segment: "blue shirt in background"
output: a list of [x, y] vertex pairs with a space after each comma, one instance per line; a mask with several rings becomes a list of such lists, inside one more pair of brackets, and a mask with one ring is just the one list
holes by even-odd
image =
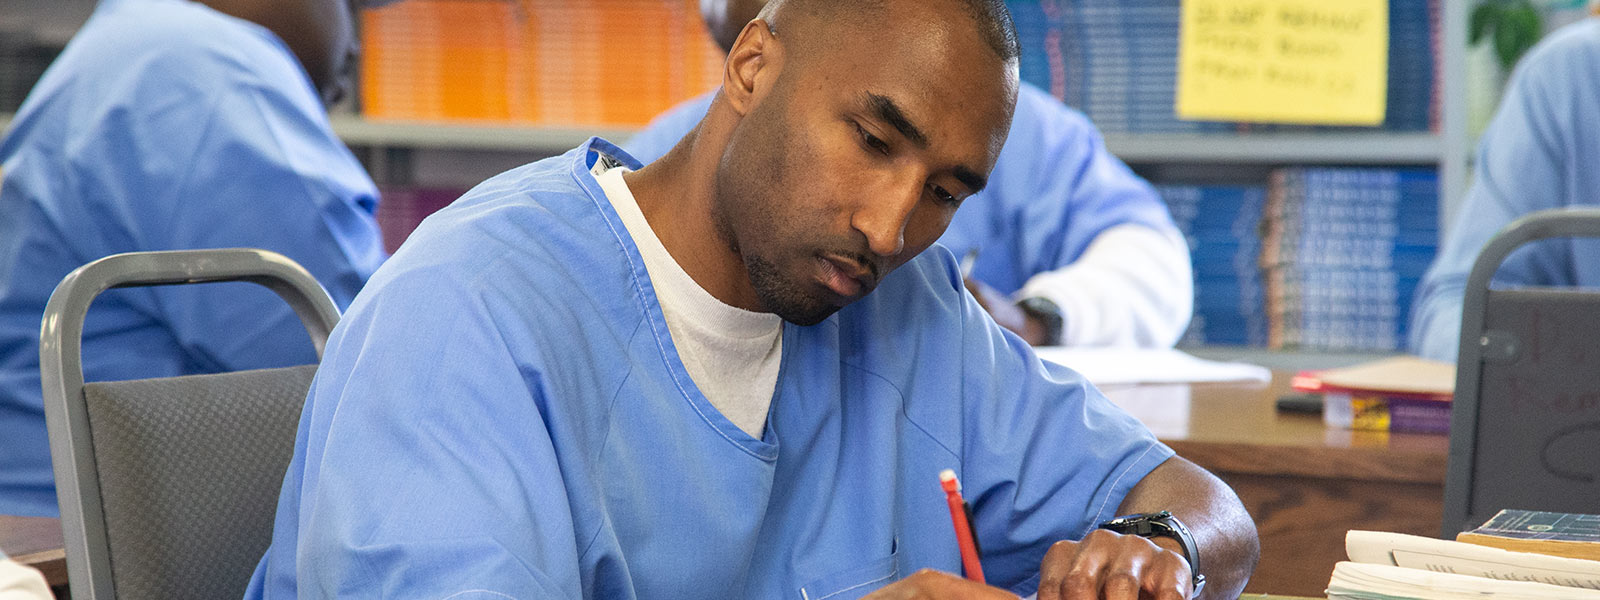
[[[1010, 132], [984, 190], [965, 200], [939, 242], [959, 257], [980, 250], [971, 275], [1006, 295], [1015, 293], [1036, 274], [1057, 270], [1075, 262], [1098, 234], [1117, 225], [1136, 224], [1179, 235], [1168, 210], [1154, 189], [1106, 149], [1102, 137], [1086, 116], [1026, 81], [1021, 83]], [[648, 164], [665, 154], [706, 115], [716, 90], [674, 107], [624, 144], [626, 151]]]
[[[1458, 354], [1465, 288], [1473, 264], [1487, 240], [1517, 218], [1537, 210], [1600, 204], [1600, 20], [1589, 18], [1554, 32], [1528, 53], [1513, 74], [1500, 107], [1480, 142], [1472, 184], [1434, 263], [1421, 284], [1413, 311], [1409, 346], [1413, 353], [1439, 360], [1454, 361]], [[1600, 241], [1589, 239], [1554, 239], [1530, 244], [1508, 256], [1492, 280], [1495, 286], [1600, 286]]]
[[272, 545], [256, 572], [246, 597], [571, 598], [856, 598], [926, 566], [958, 573], [961, 561], [937, 473], [953, 467], [972, 502], [989, 582], [1026, 593], [1036, 588], [1038, 564], [1052, 542], [1080, 537], [1116, 512], [1127, 491], [1173, 453], [1076, 373], [1037, 358], [1026, 344], [999, 329], [964, 289], [954, 257], [936, 246], [887, 276], [873, 293], [813, 326], [782, 325], [782, 362], [764, 435], [756, 440], [716, 411], [694, 384], [678, 355], [638, 248], [589, 170], [601, 151], [637, 169], [640, 165], [604, 141], [593, 140], [574, 151], [496, 176], [426, 220], [360, 294], [333, 334], [300, 422], [296, 449], [280, 498]]
[[[98, 258], [119, 252], [224, 247], [256, 247], [280, 252], [305, 266], [344, 307], [385, 257], [373, 213], [378, 198], [374, 184], [330, 128], [326, 112], [310, 80], [288, 48], [268, 30], [191, 2], [175, 0], [106, 0], [34, 87], [0, 144], [0, 406], [0, 514], [55, 516], [57, 512], [38, 372], [38, 336], [45, 303], [59, 281], [73, 269]], [[83, 343], [83, 366], [88, 380], [129, 379], [312, 363], [317, 355], [292, 310], [268, 290], [248, 283], [120, 290], [105, 292], [89, 312]]]

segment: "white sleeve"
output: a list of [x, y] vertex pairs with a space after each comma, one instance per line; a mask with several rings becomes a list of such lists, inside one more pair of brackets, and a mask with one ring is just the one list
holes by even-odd
[[1034, 275], [1014, 298], [1044, 297], [1059, 306], [1064, 317], [1063, 346], [1170, 348], [1182, 336], [1193, 312], [1193, 280], [1187, 244], [1176, 230], [1163, 231], [1136, 224], [1115, 226], [1097, 235], [1078, 260], [1062, 268]]
[[0, 600], [49, 600], [53, 597], [42, 574], [38, 571], [5, 558], [0, 558]]

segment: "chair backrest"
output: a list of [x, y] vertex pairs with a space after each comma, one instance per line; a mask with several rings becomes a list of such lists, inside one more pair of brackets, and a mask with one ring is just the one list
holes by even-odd
[[1463, 318], [1451, 428], [1451, 445], [1443, 505], [1442, 536], [1449, 537], [1480, 524], [1503, 508], [1588, 513], [1600, 512], [1600, 291], [1549, 287], [1490, 288], [1491, 279], [1509, 254], [1526, 244], [1544, 239], [1600, 237], [1600, 208], [1537, 211], [1509, 225], [1486, 244], [1469, 275], [1463, 306]]
[[327, 292], [302, 268], [284, 256], [262, 250], [226, 249], [119, 254], [94, 261], [69, 274], [50, 297], [41, 332], [41, 375], [72, 596], [82, 599], [224, 598], [242, 596], [254, 567], [268, 546], [279, 487], [291, 456], [297, 423], [315, 366], [129, 381], [84, 383], [80, 357], [83, 320], [93, 298], [108, 288], [231, 281], [257, 282], [280, 295], [301, 318], [319, 355], [339, 315]]

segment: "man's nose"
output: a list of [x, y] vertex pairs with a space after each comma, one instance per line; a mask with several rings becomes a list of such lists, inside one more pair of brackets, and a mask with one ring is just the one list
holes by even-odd
[[869, 249], [878, 256], [893, 257], [902, 252], [905, 246], [905, 232], [920, 204], [923, 194], [922, 177], [896, 177], [878, 193], [868, 195], [852, 217], [852, 226], [867, 238]]

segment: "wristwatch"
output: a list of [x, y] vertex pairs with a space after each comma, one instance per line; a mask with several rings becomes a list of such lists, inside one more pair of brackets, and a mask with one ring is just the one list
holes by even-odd
[[1159, 537], [1168, 537], [1176, 540], [1180, 543], [1191, 570], [1193, 587], [1192, 597], [1198, 597], [1205, 583], [1205, 577], [1201, 574], [1196, 543], [1188, 530], [1169, 510], [1160, 512], [1135, 514], [1116, 518], [1100, 524], [1099, 528], [1126, 535], [1135, 535], [1146, 538]]
[[1021, 299], [1016, 304], [1025, 314], [1040, 323], [1046, 332], [1041, 345], [1046, 346], [1056, 346], [1061, 344], [1064, 326], [1064, 318], [1061, 310], [1057, 304], [1047, 298], [1036, 296]]

